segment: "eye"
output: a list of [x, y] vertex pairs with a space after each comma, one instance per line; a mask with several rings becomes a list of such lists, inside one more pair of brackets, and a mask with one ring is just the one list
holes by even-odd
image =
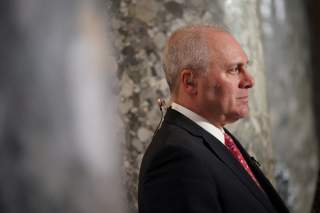
[[231, 72], [229, 73], [236, 74], [240, 72], [240, 67], [238, 66], [236, 66], [232, 68], [228, 71]]

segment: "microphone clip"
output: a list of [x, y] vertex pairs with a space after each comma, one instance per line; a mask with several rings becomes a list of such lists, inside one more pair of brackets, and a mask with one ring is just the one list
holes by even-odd
[[158, 98], [157, 101], [160, 111], [163, 113], [163, 111], [167, 109], [167, 107], [164, 99]]
[[255, 165], [259, 167], [262, 165], [252, 156], [250, 156], [250, 157], [254, 164], [257, 164]]

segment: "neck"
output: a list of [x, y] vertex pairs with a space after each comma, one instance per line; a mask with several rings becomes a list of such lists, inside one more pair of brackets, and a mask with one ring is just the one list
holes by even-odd
[[226, 123], [222, 121], [225, 120], [225, 116], [221, 116], [217, 118], [219, 118], [218, 120], [215, 116], [206, 114], [204, 110], [201, 110], [197, 105], [193, 103], [195, 102], [189, 101], [191, 102], [184, 102], [180, 100], [173, 97], [171, 98], [172, 102], [176, 103], [188, 109], [202, 117], [206, 119], [210, 123], [216, 127], [221, 128], [223, 128], [225, 124]]

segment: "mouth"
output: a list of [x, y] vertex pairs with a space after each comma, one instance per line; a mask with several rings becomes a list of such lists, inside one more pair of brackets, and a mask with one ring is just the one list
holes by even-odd
[[248, 96], [241, 96], [243, 97], [239, 97], [236, 99], [243, 100], [248, 100]]
[[239, 97], [236, 99], [243, 103], [248, 103], [248, 96], [241, 96], [243, 97]]

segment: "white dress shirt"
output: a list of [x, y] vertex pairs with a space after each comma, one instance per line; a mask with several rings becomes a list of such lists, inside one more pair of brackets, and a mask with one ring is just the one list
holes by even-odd
[[192, 111], [178, 104], [173, 102], [171, 105], [172, 109], [173, 109], [179, 112], [193, 121], [198, 125], [215, 137], [222, 143], [225, 144], [224, 141], [224, 132], [223, 128], [219, 128], [210, 123], [209, 121]]

